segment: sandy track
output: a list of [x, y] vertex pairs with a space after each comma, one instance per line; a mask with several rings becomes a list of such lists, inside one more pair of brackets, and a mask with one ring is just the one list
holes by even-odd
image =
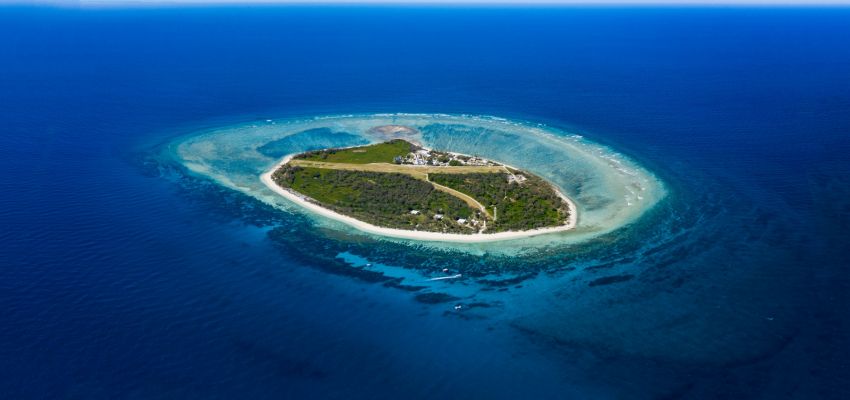
[[306, 197], [288, 190], [276, 184], [272, 178], [273, 173], [279, 168], [291, 160], [292, 154], [285, 157], [276, 165], [265, 173], [261, 175], [260, 180], [271, 190], [298, 205], [315, 213], [344, 223], [365, 232], [389, 237], [427, 241], [435, 241], [465, 243], [471, 243], [490, 242], [515, 239], [571, 230], [575, 228], [578, 222], [576, 205], [567, 197], [559, 191], [555, 191], [568, 203], [570, 214], [567, 223], [561, 226], [524, 231], [511, 231], [488, 234], [484, 233], [468, 234], [454, 234], [383, 228], [343, 215], [313, 203]]

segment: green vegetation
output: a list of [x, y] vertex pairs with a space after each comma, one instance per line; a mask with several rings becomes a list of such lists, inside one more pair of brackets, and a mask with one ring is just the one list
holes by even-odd
[[[275, 171], [272, 177], [277, 184], [308, 196], [328, 208], [340, 213], [374, 225], [390, 228], [455, 233], [475, 233], [476, 229], [456, 223], [457, 218], [469, 219], [478, 217], [479, 211], [470, 207], [460, 199], [449, 194], [436, 190], [429, 182], [414, 178], [406, 174], [328, 169], [293, 166], [288, 164]], [[443, 215], [442, 219], [435, 219], [436, 214]], [[412, 214], [411, 210], [417, 210], [419, 214]]]
[[501, 173], [440, 174], [431, 172], [429, 179], [434, 182], [462, 192], [476, 199], [490, 211], [495, 207], [495, 221], [488, 223], [487, 232], [492, 233], [510, 230], [526, 230], [563, 225], [569, 215], [569, 207], [549, 184], [540, 178], [530, 174], [515, 174], [525, 178], [521, 183], [514, 180], [509, 180], [510, 175]]
[[415, 145], [400, 139], [396, 139], [381, 143], [365, 146], [342, 149], [329, 149], [313, 151], [301, 154], [295, 157], [297, 159], [335, 163], [361, 164], [374, 163], [393, 163], [396, 156], [402, 157], [417, 149]]
[[306, 196], [312, 201], [337, 212], [377, 226], [390, 228], [451, 233], [494, 233], [508, 231], [520, 231], [564, 225], [569, 216], [569, 205], [558, 194], [552, 186], [537, 176], [503, 166], [486, 159], [425, 149], [400, 139], [382, 143], [345, 149], [324, 149], [300, 154], [274, 172], [272, 178], [279, 185]]

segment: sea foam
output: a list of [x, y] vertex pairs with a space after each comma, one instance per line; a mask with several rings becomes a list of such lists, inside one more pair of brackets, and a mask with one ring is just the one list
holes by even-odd
[[[657, 177], [636, 162], [608, 147], [591, 141], [582, 136], [542, 124], [488, 116], [398, 113], [394, 114], [339, 115], [292, 119], [271, 119], [215, 128], [181, 137], [174, 146], [178, 160], [192, 172], [287, 211], [307, 214], [319, 226], [365, 235], [372, 235], [335, 221], [310, 213], [271, 191], [262, 184], [259, 177], [280, 160], [257, 150], [271, 143], [284, 144], [283, 152], [294, 153], [315, 149], [383, 141], [387, 138], [369, 129], [376, 126], [394, 124], [416, 128], [417, 134], [407, 138], [432, 148], [478, 155], [533, 172], [552, 182], [576, 202], [578, 209], [578, 225], [574, 230], [500, 242], [467, 244], [451, 243], [430, 243], [426, 245], [480, 252], [508, 252], [556, 244], [576, 244], [613, 231], [636, 221], [666, 195], [666, 188]], [[396, 241], [413, 241], [408, 239], [381, 238]]]

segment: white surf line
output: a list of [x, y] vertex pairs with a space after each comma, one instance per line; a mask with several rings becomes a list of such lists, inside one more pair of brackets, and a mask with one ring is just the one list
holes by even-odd
[[574, 203], [557, 189], [554, 190], [568, 203], [570, 213], [567, 223], [561, 226], [523, 231], [510, 231], [488, 234], [484, 233], [468, 234], [456, 234], [396, 229], [379, 227], [336, 212], [311, 202], [308, 197], [282, 187], [273, 181], [272, 174], [279, 168], [288, 162], [295, 154], [286, 156], [265, 173], [261, 175], [260, 179], [266, 187], [299, 206], [327, 218], [341, 222], [365, 232], [377, 235], [401, 239], [410, 239], [415, 240], [460, 243], [476, 243], [491, 242], [523, 238], [558, 232], [563, 232], [575, 228], [577, 221], [577, 209]]
[[437, 277], [429, 279], [427, 280], [430, 281], [436, 281], [441, 280], [454, 279], [462, 277], [462, 274], [455, 274], [457, 275], [447, 276]]

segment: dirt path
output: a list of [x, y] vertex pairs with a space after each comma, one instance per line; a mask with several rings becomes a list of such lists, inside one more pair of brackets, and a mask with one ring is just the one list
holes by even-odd
[[417, 179], [423, 180], [433, 185], [435, 189], [447, 193], [460, 199], [471, 207], [481, 210], [489, 219], [493, 219], [492, 214], [479, 202], [472, 197], [456, 190], [430, 181], [428, 177], [428, 173], [448, 173], [452, 174], [475, 173], [506, 173], [506, 168], [502, 166], [424, 166], [402, 165], [383, 163], [357, 164], [335, 163], [293, 159], [288, 162], [293, 166], [354, 171], [363, 171], [389, 173], [400, 173], [409, 175]]
[[479, 202], [470, 196], [451, 188], [441, 185], [429, 180], [426, 174], [426, 180], [434, 186], [436, 190], [442, 191], [449, 194], [454, 196], [462, 200], [472, 207], [480, 209], [489, 219], [493, 218], [486, 208]]

